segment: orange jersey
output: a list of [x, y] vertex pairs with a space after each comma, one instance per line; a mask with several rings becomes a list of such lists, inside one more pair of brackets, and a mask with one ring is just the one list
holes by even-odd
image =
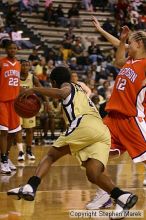
[[107, 104], [106, 109], [106, 111], [110, 112], [111, 111], [116, 111], [128, 116], [136, 116], [140, 117], [145, 118], [146, 110], [146, 58], [142, 58], [144, 59], [131, 60], [127, 60], [126, 64], [123, 67], [120, 71], [116, 79], [113, 91], [110, 99]]
[[17, 97], [19, 93], [20, 81], [20, 64], [16, 59], [14, 62], [10, 61], [7, 57], [0, 59], [0, 92], [0, 101], [4, 102], [7, 101], [13, 100]]

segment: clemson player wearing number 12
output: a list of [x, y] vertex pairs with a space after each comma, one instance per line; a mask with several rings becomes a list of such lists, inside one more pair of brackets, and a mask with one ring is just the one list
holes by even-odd
[[[116, 79], [115, 84], [112, 95], [105, 109], [110, 113], [106, 119], [105, 117], [105, 123], [109, 128], [112, 135], [112, 149], [117, 149], [121, 152], [127, 151], [131, 157], [134, 163], [142, 162], [146, 163], [146, 85], [145, 81], [146, 77], [146, 33], [142, 31], [138, 31], [133, 33], [129, 38], [128, 58], [127, 61], [124, 57], [125, 51], [125, 45], [127, 37], [129, 31], [128, 27], [124, 27], [123, 31], [121, 35], [121, 40], [116, 56], [116, 63], [120, 68], [122, 64], [125, 63], [121, 69]], [[144, 186], [146, 181], [144, 180]]]
[[13, 134], [21, 129], [19, 117], [15, 112], [14, 107], [14, 101], [18, 95], [19, 94], [19, 90], [20, 84], [19, 86], [20, 74], [20, 64], [15, 57], [17, 51], [17, 47], [15, 43], [11, 41], [7, 44], [6, 49], [7, 57], [2, 58], [0, 61], [0, 91], [1, 89], [0, 96], [0, 139], [1, 161], [1, 173], [6, 174], [10, 174], [11, 172], [11, 165], [12, 165], [8, 159], [8, 138], [11, 139], [12, 135], [10, 134]]

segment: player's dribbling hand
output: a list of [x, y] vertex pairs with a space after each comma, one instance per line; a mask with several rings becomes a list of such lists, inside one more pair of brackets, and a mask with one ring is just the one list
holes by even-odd
[[25, 99], [29, 96], [33, 94], [34, 94], [34, 93], [33, 89], [28, 89], [20, 93], [19, 97], [20, 101], [21, 99]]

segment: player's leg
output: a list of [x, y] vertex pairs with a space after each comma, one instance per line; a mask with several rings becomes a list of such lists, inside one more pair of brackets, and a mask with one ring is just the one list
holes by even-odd
[[10, 174], [11, 172], [11, 171], [8, 164], [7, 149], [7, 141], [9, 125], [8, 120], [9, 122], [8, 116], [9, 118], [8, 114], [9, 110], [8, 108], [8, 104], [6, 103], [0, 102], [0, 143], [1, 159], [0, 167], [1, 169], [1, 173], [6, 174]]
[[[113, 204], [113, 203], [110, 197], [110, 194], [103, 190], [104, 189], [98, 188], [95, 195], [92, 200], [88, 203], [87, 202], [86, 208], [88, 209], [92, 209], [90, 210], [94, 209], [105, 208], [110, 208]], [[118, 147], [121, 145], [115, 146], [117, 145], [113, 145], [113, 147], [111, 147], [109, 155], [109, 158], [113, 160], [114, 159], [118, 157], [120, 157], [120, 155], [122, 155], [125, 151], [125, 149], [121, 147]], [[109, 176], [108, 172], [105, 168], [104, 172], [106, 176]]]
[[0, 142], [1, 158], [1, 173], [4, 174], [10, 174], [11, 172], [11, 170], [8, 163], [7, 148], [7, 143], [8, 131], [2, 130], [0, 130]]
[[23, 143], [22, 130], [21, 130], [17, 132], [15, 136], [15, 139], [18, 150], [19, 151], [18, 156], [18, 161], [20, 161], [20, 162], [25, 160], [25, 156], [23, 147]]
[[46, 174], [53, 163], [63, 156], [67, 154], [70, 154], [70, 150], [69, 146], [65, 146], [63, 147], [58, 148], [54, 147], [50, 147], [50, 148], [46, 156], [42, 159], [35, 172], [33, 176], [28, 180], [27, 184], [22, 187], [16, 188], [9, 191], [8, 190], [8, 195], [13, 197], [17, 199], [23, 198], [24, 199], [30, 201], [34, 200], [35, 195], [38, 187], [41, 181], [41, 180]]
[[35, 157], [32, 151], [32, 147], [33, 135], [34, 133], [33, 128], [26, 128], [26, 154], [28, 158], [28, 159], [33, 160], [35, 160]]
[[[146, 123], [144, 119], [145, 118], [134, 117], [130, 117], [120, 121], [119, 124], [120, 130], [121, 128], [120, 139], [121, 143], [125, 144], [125, 148], [128, 152], [134, 163], [144, 162], [142, 163], [146, 164]], [[144, 185], [145, 185], [146, 180], [144, 176], [143, 186]], [[146, 174], [146, 169], [145, 170], [145, 176]], [[124, 134], [123, 132], [124, 130]], [[144, 167], [146, 168], [146, 166]]]
[[32, 151], [32, 146], [33, 136], [34, 132], [33, 129], [36, 125], [36, 117], [34, 117], [27, 119], [23, 119], [23, 125], [22, 123], [23, 128], [25, 128], [26, 133], [26, 137], [25, 141], [26, 145], [26, 154], [27, 158], [31, 160], [35, 160], [35, 157]]
[[[15, 137], [15, 133], [8, 133], [7, 144], [7, 154], [8, 158], [9, 158], [9, 153], [13, 144], [14, 144]], [[9, 169], [10, 167], [11, 171], [15, 171], [16, 170], [16, 166], [14, 165], [10, 159], [9, 159], [8, 159]]]
[[[104, 118], [104, 125], [105, 123], [108, 127], [110, 131], [111, 137], [111, 146], [109, 155], [113, 160], [116, 157], [118, 157], [123, 153], [125, 152], [125, 149], [121, 144], [118, 138], [118, 132], [117, 123], [115, 119], [116, 118], [111, 115], [109, 115]], [[104, 208], [108, 208], [112, 206], [112, 200], [110, 199], [110, 195], [105, 191], [102, 189], [97, 189], [96, 193], [94, 197], [86, 206], [87, 209], [95, 209]]]
[[[10, 153], [10, 149], [12, 145], [12, 141], [13, 141], [16, 135], [16, 133], [20, 131], [21, 130], [20, 119], [18, 115], [16, 113], [14, 109], [14, 101], [10, 101], [9, 104], [9, 129], [8, 133], [9, 141], [7, 147], [7, 152]], [[12, 169], [16, 169], [17, 168], [13, 165], [15, 164], [10, 163], [12, 162], [10, 160], [9, 163]]]
[[[116, 206], [115, 211], [120, 213], [122, 214], [124, 210], [126, 211], [134, 206], [138, 199], [139, 198], [135, 195], [129, 192], [124, 191], [117, 187], [112, 181], [110, 177], [104, 174], [103, 175], [104, 166], [101, 162], [95, 159], [91, 158], [92, 159], [88, 159], [85, 163], [84, 161], [84, 166], [86, 169], [86, 173], [88, 180], [94, 184], [95, 184], [105, 191], [110, 194], [111, 197], [115, 200]], [[121, 219], [121, 216], [120, 217]]]
[[[90, 202], [87, 203], [86, 208], [90, 210], [94, 210], [94, 209], [96, 210], [102, 208], [110, 208], [113, 204], [112, 200], [109, 193], [108, 193], [104, 190], [102, 188], [98, 188], [95, 195]], [[107, 177], [109, 175], [106, 169], [105, 168], [104, 172]]]

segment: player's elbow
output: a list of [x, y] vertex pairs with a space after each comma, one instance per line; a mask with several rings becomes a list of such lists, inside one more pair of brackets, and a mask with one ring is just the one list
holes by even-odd
[[119, 60], [115, 60], [113, 64], [114, 64], [114, 66], [118, 68], [122, 68], [125, 63], [124, 61]]

